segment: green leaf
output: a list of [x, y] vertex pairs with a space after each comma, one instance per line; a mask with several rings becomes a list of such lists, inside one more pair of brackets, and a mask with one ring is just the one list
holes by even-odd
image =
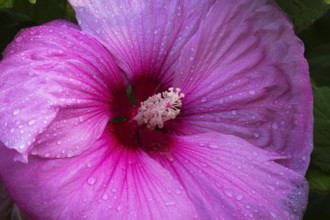
[[324, 172], [316, 168], [311, 168], [307, 173], [306, 177], [308, 180], [310, 188], [310, 191], [315, 192], [322, 195], [326, 195], [330, 193], [330, 176]]
[[310, 193], [309, 196], [308, 206], [304, 216], [303, 219], [304, 220], [329, 220], [330, 212], [330, 195], [321, 195], [313, 193]]
[[294, 25], [295, 30], [297, 33], [307, 28], [308, 27], [316, 20], [326, 13], [329, 8], [329, 6], [325, 3], [330, 0], [323, 1], [325, 0], [277, 0], [277, 2], [285, 13], [286, 13], [293, 23]]
[[318, 167], [322, 171], [326, 172], [330, 176], [330, 121], [330, 87], [322, 87], [320, 88], [315, 88], [314, 91], [314, 150], [312, 154], [312, 164]]
[[18, 13], [17, 13], [11, 9], [0, 9], [0, 61], [1, 59], [1, 53], [5, 48], [13, 39], [17, 32], [24, 28], [31, 26], [36, 25], [35, 23]]
[[0, 0], [0, 9], [3, 8], [9, 8], [13, 7], [13, 0]]
[[330, 194], [330, 135], [330, 87], [315, 87], [313, 92], [314, 94], [314, 150], [311, 159], [311, 163], [306, 176], [309, 182], [311, 191], [320, 194]]
[[308, 57], [309, 64], [310, 68], [311, 76], [318, 86], [323, 86], [330, 85], [330, 43], [326, 44], [324, 44], [316, 47], [313, 49]]
[[330, 5], [330, 0], [324, 0], [324, 4], [325, 3]]
[[74, 14], [73, 10], [72, 9], [68, 3], [67, 0], [45, 0], [41, 1], [33, 0], [15, 0], [14, 2], [13, 9], [18, 12], [25, 15], [31, 19], [39, 24], [41, 24], [57, 19], [63, 19], [68, 18], [72, 20], [70, 21], [75, 21]]

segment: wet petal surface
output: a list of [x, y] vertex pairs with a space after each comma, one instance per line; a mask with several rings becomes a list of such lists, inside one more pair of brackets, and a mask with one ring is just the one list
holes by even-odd
[[9, 155], [13, 152], [0, 146], [0, 177], [4, 179], [4, 183], [15, 200], [31, 219], [67, 220], [72, 219], [96, 219], [100, 220], [115, 219], [194, 219], [197, 215], [194, 206], [178, 181], [164, 168], [142, 151], [133, 151], [115, 143], [106, 134], [87, 151], [78, 157], [62, 159], [45, 160], [37, 157], [31, 157], [28, 166], [19, 162], [14, 162], [5, 155]]
[[295, 36], [287, 19], [272, 1], [258, 1], [244, 0], [234, 4], [227, 0], [220, 0], [212, 8], [196, 34], [185, 47], [181, 55], [173, 86], [181, 88], [186, 97], [183, 103], [183, 110], [180, 118], [173, 127], [180, 134], [194, 134], [202, 132], [215, 131], [238, 136], [245, 139], [259, 147], [273, 151], [286, 153], [288, 160], [281, 162], [287, 166], [304, 174], [309, 163], [309, 155], [312, 149], [312, 98], [307, 63], [303, 55], [303, 46], [299, 39]]
[[301, 219], [304, 210], [306, 206], [308, 193], [308, 186], [303, 176], [277, 163], [282, 157], [263, 150], [250, 144], [244, 140], [233, 136], [214, 133], [208, 133], [193, 136], [175, 137], [171, 136], [172, 141], [172, 145], [160, 152], [150, 151], [149, 154], [161, 163], [167, 169], [183, 184], [184, 188], [199, 213], [199, 219], [222, 219], [226, 220], [235, 219]]
[[164, 0], [159, 1], [153, 0], [149, 1], [143, 0], [127, 1], [115, 0], [111, 1], [105, 0], [98, 1], [86, 0], [82, 1], [74, 0], [70, 0], [71, 4], [75, 10], [80, 25], [83, 31], [95, 37], [107, 47], [116, 58], [120, 66], [130, 79], [142, 75], [151, 77], [161, 79], [164, 84], [168, 84], [173, 78], [173, 69], [177, 64], [177, 60], [183, 46], [197, 30], [201, 18], [205, 15], [213, 1], [183, 0], [174, 0], [170, 1]]
[[78, 154], [85, 150], [102, 134], [105, 126], [111, 116], [109, 109], [114, 95], [118, 95], [114, 89], [120, 87], [123, 83], [118, 69], [113, 62], [111, 56], [107, 50], [95, 40], [80, 31], [77, 26], [63, 21], [57, 21], [45, 25], [28, 29], [19, 34], [14, 41], [6, 50], [0, 68], [2, 83], [0, 87], [0, 131], [1, 129], [0, 140], [9, 148], [16, 150], [23, 155], [17, 159], [26, 160], [29, 153], [45, 157], [70, 157]]

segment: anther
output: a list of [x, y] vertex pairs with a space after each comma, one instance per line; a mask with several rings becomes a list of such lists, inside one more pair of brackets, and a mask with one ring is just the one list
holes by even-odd
[[139, 125], [146, 124], [149, 129], [155, 129], [157, 125], [157, 128], [162, 128], [165, 122], [176, 117], [180, 113], [182, 105], [181, 99], [185, 96], [182, 92], [181, 94], [181, 89], [177, 88], [169, 88], [168, 91], [163, 92], [149, 97], [146, 101], [142, 102], [138, 112], [135, 119]]

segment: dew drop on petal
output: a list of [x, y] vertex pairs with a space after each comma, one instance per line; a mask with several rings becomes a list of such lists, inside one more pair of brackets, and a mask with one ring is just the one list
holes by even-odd
[[37, 151], [34, 149], [32, 149], [31, 154], [32, 155], [37, 155]]
[[237, 195], [236, 198], [237, 201], [241, 201], [244, 197], [241, 195]]
[[278, 129], [278, 125], [275, 121], [272, 125], [273, 130], [274, 129]]
[[18, 115], [20, 113], [20, 109], [17, 109], [13, 111], [13, 115]]
[[28, 123], [28, 125], [32, 125], [36, 123], [36, 120], [30, 120]]
[[202, 147], [204, 147], [206, 145], [202, 142], [201, 141], [198, 145]]
[[179, 195], [180, 193], [181, 195], [181, 190], [180, 189], [176, 189], [175, 192], [175, 193]]
[[96, 181], [96, 179], [92, 177], [90, 178], [89, 178], [87, 182], [88, 182], [89, 185], [94, 185]]
[[260, 135], [257, 133], [255, 133], [253, 134], [255, 138], [258, 138]]
[[275, 213], [271, 212], [270, 213], [273, 218], [276, 218], [277, 217]]
[[253, 90], [251, 90], [247, 93], [250, 95], [255, 95], [257, 93]]
[[22, 37], [18, 37], [14, 40], [18, 43], [21, 42], [23, 38]]
[[26, 147], [22, 144], [20, 146], [19, 144], [19, 149], [22, 150]]
[[80, 122], [83, 122], [84, 120], [82, 116], [80, 116], [79, 119]]
[[219, 148], [219, 146], [213, 143], [211, 143], [207, 145], [210, 147], [208, 148], [215, 149]]
[[108, 199], [108, 195], [104, 194], [102, 198], [103, 200], [107, 200]]
[[168, 201], [170, 202], [166, 202], [167, 207], [168, 206], [172, 206], [176, 204], [176, 202], [174, 201]]
[[233, 196], [233, 192], [229, 190], [225, 190], [224, 192], [226, 196], [231, 197]]

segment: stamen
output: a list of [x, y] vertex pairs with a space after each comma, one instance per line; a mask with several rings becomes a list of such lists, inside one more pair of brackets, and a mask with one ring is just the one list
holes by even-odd
[[162, 128], [165, 122], [176, 117], [180, 112], [182, 105], [181, 99], [185, 96], [183, 93], [180, 93], [181, 89], [177, 88], [169, 88], [168, 91], [163, 92], [149, 97], [146, 101], [142, 102], [137, 115], [136, 115], [135, 119], [138, 123], [138, 125], [146, 124], [149, 129], [155, 129], [155, 127]]

